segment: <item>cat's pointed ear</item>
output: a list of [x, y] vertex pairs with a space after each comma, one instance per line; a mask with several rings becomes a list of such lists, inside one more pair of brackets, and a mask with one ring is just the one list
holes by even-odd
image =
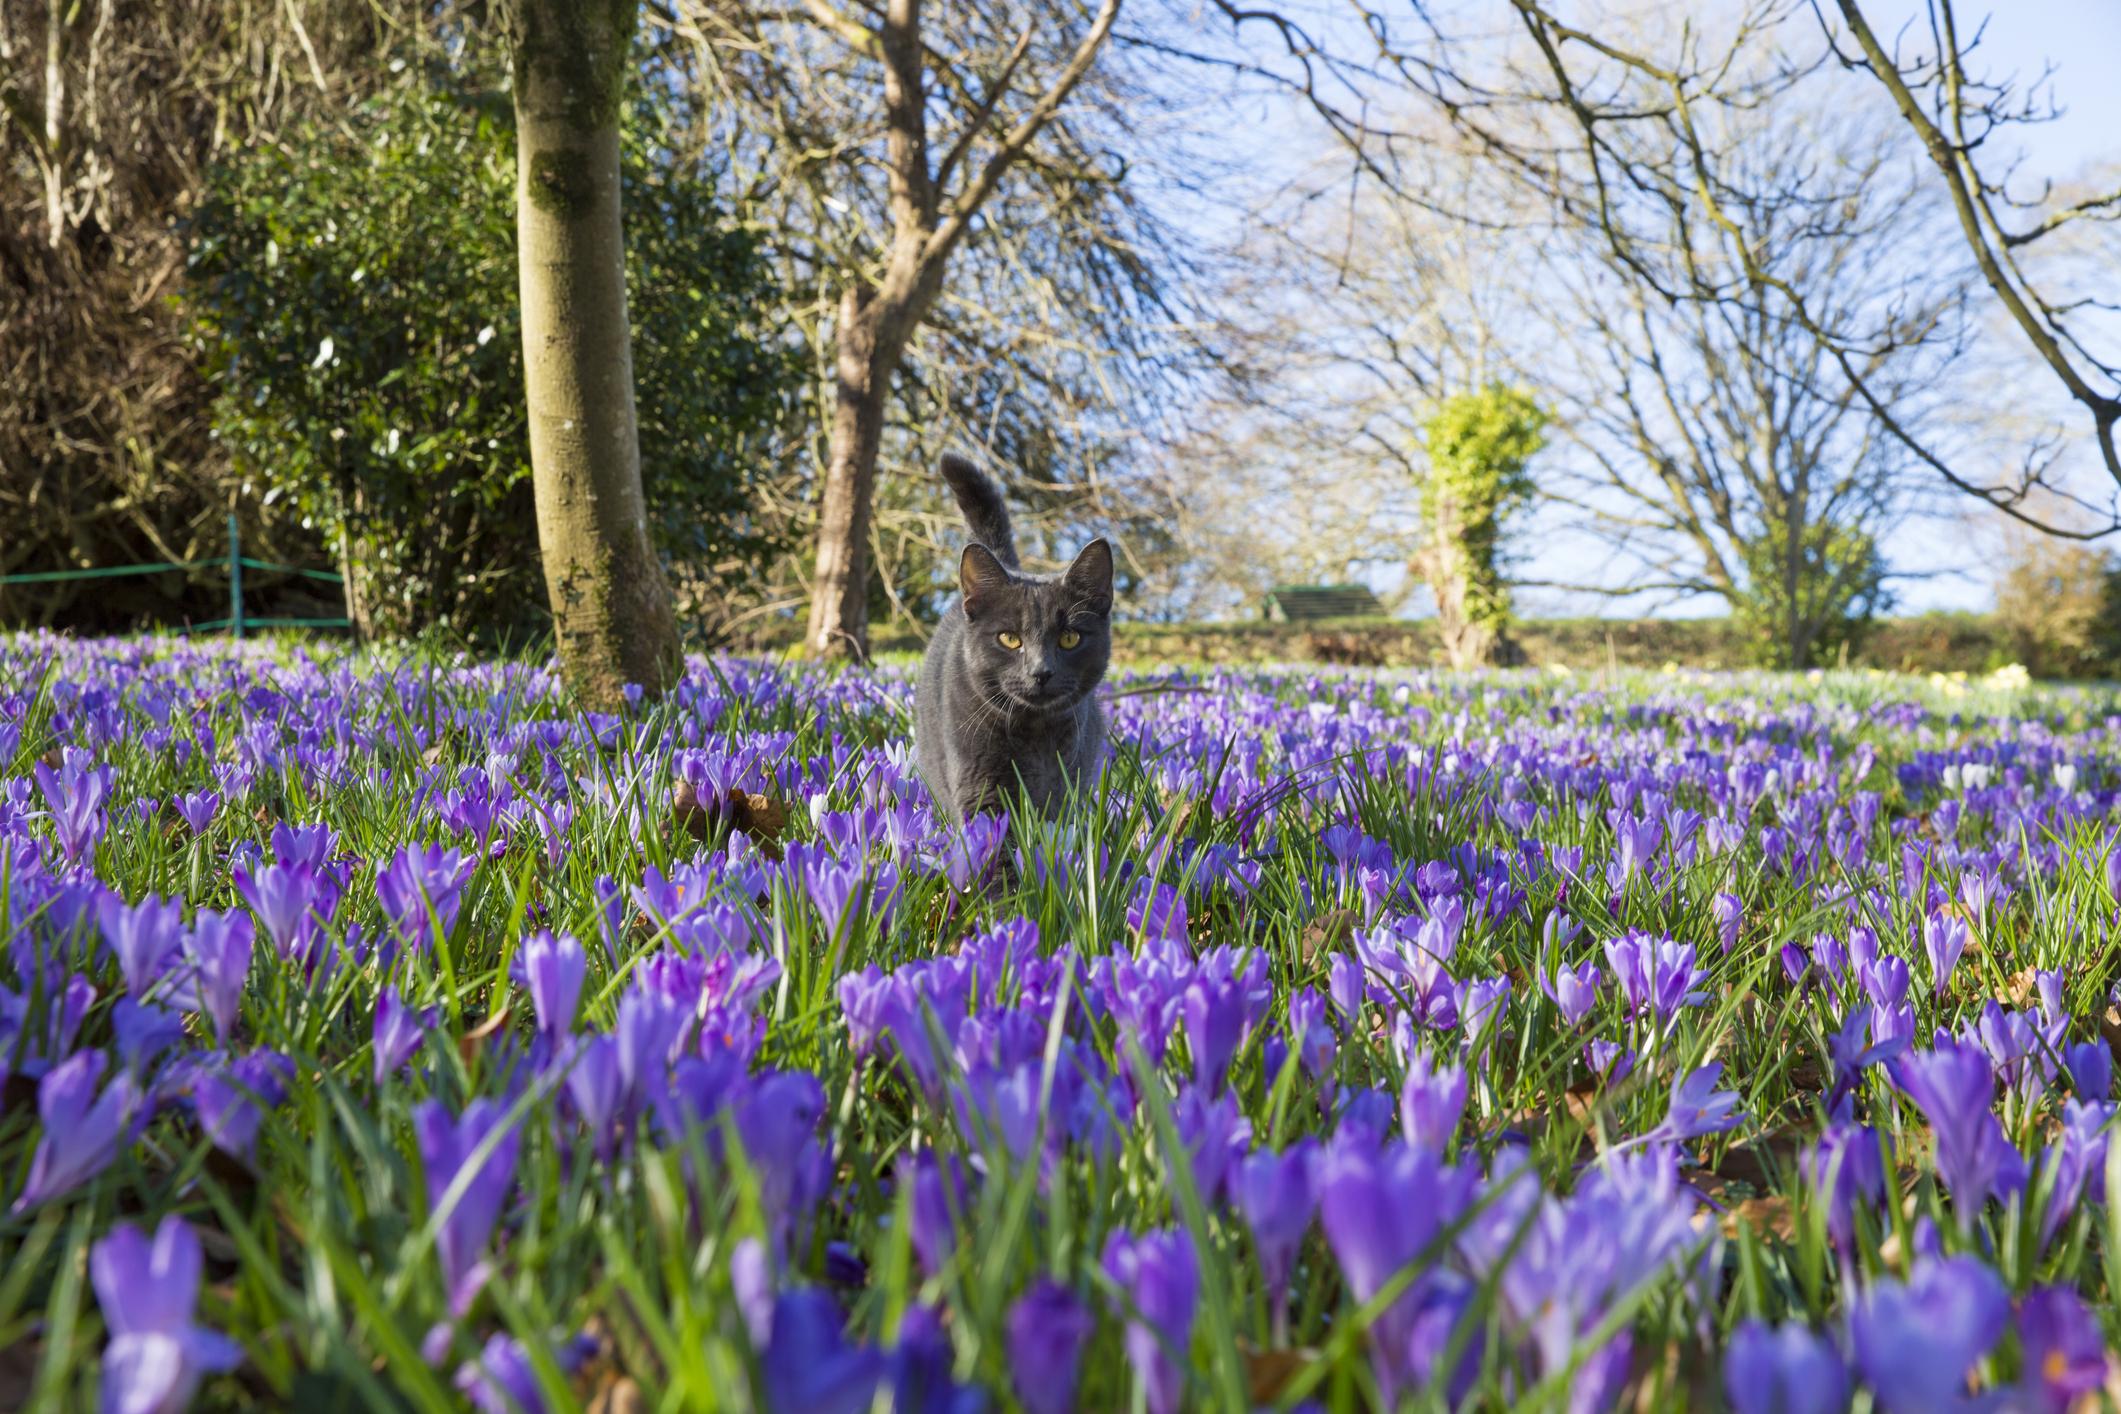
[[1106, 539], [1099, 538], [1092, 541], [1080, 551], [1061, 579], [1075, 603], [1100, 614], [1109, 614], [1112, 605], [1114, 569], [1111, 547]]
[[968, 618], [977, 618], [996, 598], [1009, 583], [1008, 573], [993, 554], [983, 544], [973, 543], [966, 546], [961, 558], [960, 581], [964, 609]]

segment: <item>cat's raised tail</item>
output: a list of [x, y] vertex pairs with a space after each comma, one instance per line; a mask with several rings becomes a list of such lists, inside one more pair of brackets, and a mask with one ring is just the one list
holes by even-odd
[[951, 488], [974, 539], [985, 547], [1008, 569], [1018, 568], [1011, 521], [999, 487], [968, 458], [952, 453], [941, 456], [939, 470]]

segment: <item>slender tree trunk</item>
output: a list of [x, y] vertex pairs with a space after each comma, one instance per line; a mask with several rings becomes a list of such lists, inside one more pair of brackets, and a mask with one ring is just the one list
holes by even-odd
[[66, 13], [62, 0], [48, 0], [47, 13], [43, 138], [45, 148], [38, 155], [44, 184], [48, 246], [59, 248], [66, 232], [64, 160], [62, 154], [65, 137], [66, 94], [64, 52]]
[[821, 506], [817, 561], [806, 642], [813, 655], [867, 660], [868, 536], [891, 366], [880, 347], [878, 310], [870, 293], [851, 287], [843, 296], [836, 330], [835, 403]]
[[540, 548], [563, 672], [583, 704], [601, 710], [617, 708], [629, 683], [658, 694], [682, 666], [667, 583], [649, 537], [640, 472], [620, 215], [619, 129], [637, 0], [513, 0], [510, 31], [517, 126], [519, 263], [529, 429]]

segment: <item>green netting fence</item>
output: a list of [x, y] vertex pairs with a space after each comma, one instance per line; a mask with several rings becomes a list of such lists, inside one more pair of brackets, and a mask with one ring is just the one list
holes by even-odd
[[252, 617], [245, 614], [243, 598], [243, 572], [246, 568], [265, 572], [290, 574], [326, 583], [343, 584], [343, 576], [338, 573], [264, 561], [242, 555], [238, 520], [232, 513], [228, 520], [228, 554], [223, 557], [5, 575], [0, 575], [0, 585], [44, 583], [175, 572], [217, 567], [224, 568], [230, 581], [229, 615], [224, 618], [186, 624], [175, 631], [190, 633], [225, 631], [240, 639], [248, 629], [280, 627], [350, 628], [350, 618]]

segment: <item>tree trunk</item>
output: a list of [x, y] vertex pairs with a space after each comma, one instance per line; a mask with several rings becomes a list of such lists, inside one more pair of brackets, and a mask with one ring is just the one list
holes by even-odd
[[1439, 497], [1423, 530], [1427, 543], [1420, 554], [1418, 568], [1436, 600], [1438, 637], [1452, 669], [1476, 668], [1488, 662], [1495, 647], [1496, 634], [1478, 615], [1471, 560], [1461, 543], [1458, 508], [1453, 502]]
[[619, 114], [627, 77], [637, 0], [513, 0], [511, 43], [517, 128], [517, 215], [528, 421], [540, 549], [563, 672], [582, 703], [600, 711], [621, 706], [628, 683], [658, 694], [682, 667], [676, 625], [665, 578], [649, 537], [639, 461], [619, 200]]
[[868, 537], [891, 362], [880, 338], [878, 305], [867, 292], [852, 287], [843, 295], [836, 333], [836, 399], [821, 507], [817, 560], [806, 643], [815, 656], [867, 660]]
[[43, 139], [43, 149], [38, 155], [44, 185], [48, 245], [57, 250], [66, 234], [64, 155], [66, 99], [64, 48], [66, 13], [61, 0], [48, 0], [47, 13]]

